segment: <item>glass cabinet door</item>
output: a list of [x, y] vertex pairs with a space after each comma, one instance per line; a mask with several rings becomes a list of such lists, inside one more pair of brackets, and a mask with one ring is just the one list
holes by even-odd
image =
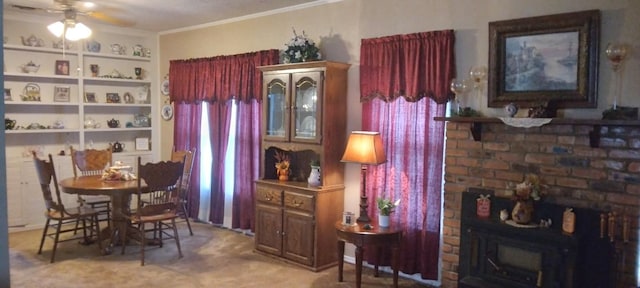
[[289, 112], [287, 97], [287, 86], [288, 74], [282, 75], [273, 75], [265, 76], [265, 92], [263, 120], [264, 125], [263, 129], [265, 139], [285, 141], [289, 138], [288, 128]]
[[321, 105], [322, 101], [321, 97], [322, 93], [321, 89], [322, 85], [322, 72], [311, 72], [307, 73], [297, 73], [293, 75], [293, 104], [291, 140], [298, 142], [308, 142], [319, 143], [321, 136]]

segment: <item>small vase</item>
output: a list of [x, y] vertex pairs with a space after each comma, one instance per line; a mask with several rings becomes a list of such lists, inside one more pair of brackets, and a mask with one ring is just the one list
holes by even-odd
[[534, 210], [533, 203], [532, 201], [517, 201], [513, 208], [511, 215], [513, 221], [519, 224], [527, 224], [531, 222]]
[[289, 177], [289, 170], [287, 169], [278, 169], [277, 172], [278, 176], [278, 180], [283, 181], [288, 181]]
[[389, 227], [390, 225], [390, 216], [388, 215], [378, 215], [378, 225], [381, 227]]
[[320, 166], [311, 166], [311, 170], [310, 174], [308, 178], [308, 183], [310, 187], [317, 187], [321, 185], [320, 176], [321, 176], [320, 171]]

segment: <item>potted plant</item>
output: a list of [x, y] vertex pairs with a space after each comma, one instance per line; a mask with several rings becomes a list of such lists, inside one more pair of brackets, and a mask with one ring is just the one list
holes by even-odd
[[395, 209], [399, 204], [400, 203], [400, 199], [399, 199], [394, 202], [391, 201], [393, 200], [382, 198], [377, 198], [378, 218], [378, 223], [380, 227], [388, 227], [390, 224], [389, 216]]

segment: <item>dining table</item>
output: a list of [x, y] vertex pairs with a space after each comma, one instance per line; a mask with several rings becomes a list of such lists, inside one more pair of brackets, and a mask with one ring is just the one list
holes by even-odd
[[[131, 195], [137, 193], [138, 185], [136, 180], [103, 180], [101, 175], [91, 175], [89, 176], [82, 176], [67, 178], [60, 181], [59, 185], [64, 193], [84, 195], [105, 195], [110, 197], [112, 214], [111, 217], [111, 228], [108, 227], [102, 230], [99, 236], [100, 241], [110, 240], [107, 245], [103, 245], [104, 249], [103, 254], [110, 254], [114, 246], [119, 244], [124, 246], [129, 229], [136, 229], [131, 226], [128, 216], [131, 212]], [[142, 180], [141, 187], [146, 190], [146, 184]], [[131, 235], [138, 235], [135, 232]]]

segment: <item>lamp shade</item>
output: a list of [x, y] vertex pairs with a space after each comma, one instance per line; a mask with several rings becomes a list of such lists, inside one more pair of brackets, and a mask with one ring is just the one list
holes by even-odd
[[386, 162], [386, 158], [381, 137], [379, 132], [361, 131], [353, 131], [349, 137], [348, 142], [341, 161], [344, 162], [348, 162], [364, 164], [380, 164]]

